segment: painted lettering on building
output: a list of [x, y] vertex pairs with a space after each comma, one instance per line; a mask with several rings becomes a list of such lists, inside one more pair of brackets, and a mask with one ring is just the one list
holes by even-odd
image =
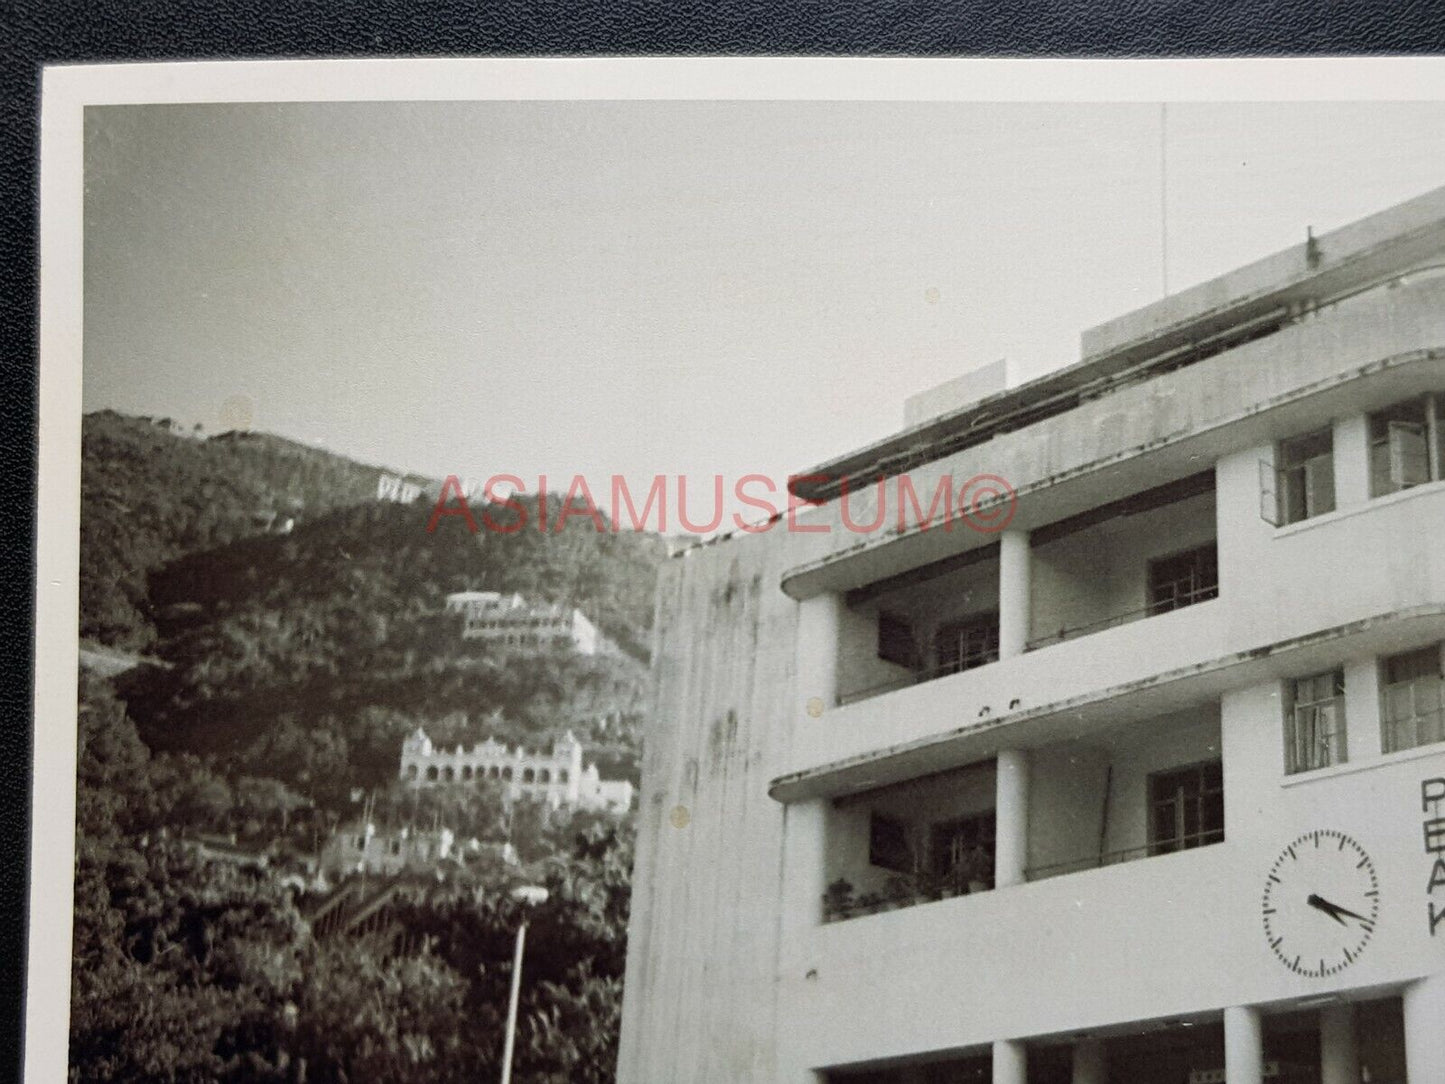
[[1422, 826], [1424, 851], [1432, 863], [1426, 888], [1428, 924], [1431, 936], [1435, 936], [1437, 930], [1445, 921], [1445, 777], [1436, 777], [1423, 780], [1421, 786], [1421, 808], [1425, 818]]

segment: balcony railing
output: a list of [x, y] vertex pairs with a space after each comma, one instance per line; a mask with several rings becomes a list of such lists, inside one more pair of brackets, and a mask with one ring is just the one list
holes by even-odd
[[956, 661], [929, 667], [916, 669], [907, 674], [840, 695], [838, 699], [840, 705], [852, 703], [961, 672], [998, 661], [997, 653], [978, 661], [961, 664]]
[[899, 874], [891, 879], [882, 890], [853, 895], [851, 884], [844, 888], [845, 882], [836, 882], [823, 897], [824, 922], [830, 922], [904, 908], [954, 897], [992, 890], [991, 879], [973, 879], [957, 876]]
[[1219, 828], [1173, 838], [1142, 846], [1093, 855], [1080, 859], [1034, 867], [1027, 870], [1026, 875], [1030, 881], [1041, 880], [1077, 872], [1135, 861], [1141, 859], [1189, 850], [1224, 842], [1224, 830]]
[[1172, 611], [1198, 603], [1216, 599], [1219, 594], [1218, 584], [1209, 584], [1190, 590], [1175, 593], [1165, 603], [1155, 602], [1146, 607], [1075, 626], [1061, 627], [1057, 632], [1033, 638], [1026, 643], [1026, 650], [1030, 651]]

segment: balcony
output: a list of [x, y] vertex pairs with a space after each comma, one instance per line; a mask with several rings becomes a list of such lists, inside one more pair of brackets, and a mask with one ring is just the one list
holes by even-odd
[[[1062, 742], [1032, 751], [1028, 793], [1027, 878], [1035, 881], [1224, 842], [1224, 799], [1218, 706], [1210, 705], [1090, 734], [1087, 741]], [[831, 922], [989, 891], [994, 887], [997, 832], [997, 768], [991, 761], [941, 772], [835, 799], [826, 820], [824, 921]]]
[[849, 593], [838, 633], [838, 699], [841, 704], [853, 703], [899, 689], [985, 666], [999, 659], [999, 547], [995, 545], [974, 550], [954, 560], [881, 581]]
[[1213, 472], [1206, 472], [1035, 531], [1031, 540], [1032, 606], [1027, 647], [1031, 651], [1214, 599], [1219, 593]]
[[[1102, 506], [1032, 532], [1026, 570], [1032, 601], [1027, 617], [1026, 650], [1032, 651], [1211, 600], [1219, 595], [1213, 471], [1207, 471]], [[838, 702], [845, 705], [992, 664], [1000, 659], [1001, 549], [996, 542], [847, 592], [838, 631]]]

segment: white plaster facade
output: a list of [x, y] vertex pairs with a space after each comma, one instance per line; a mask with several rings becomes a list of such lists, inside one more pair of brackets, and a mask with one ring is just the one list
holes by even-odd
[[444, 602], [448, 613], [461, 614], [464, 619], [462, 637], [521, 650], [540, 650], [564, 648], [582, 655], [596, 655], [601, 647], [600, 636], [594, 625], [577, 609], [549, 603], [531, 603], [518, 593], [505, 594], [493, 591], [469, 591], [449, 594]]
[[596, 765], [584, 762], [583, 747], [570, 730], [547, 751], [512, 748], [489, 738], [468, 748], [458, 745], [450, 749], [435, 746], [423, 728], [419, 728], [403, 742], [399, 778], [416, 786], [461, 785], [492, 785], [502, 790], [505, 798], [536, 801], [553, 808], [622, 812], [632, 807], [633, 785], [625, 780], [602, 780]]
[[431, 871], [455, 854], [453, 831], [444, 827], [422, 831], [409, 826], [377, 828], [375, 824], [368, 822], [344, 826], [335, 832], [322, 848], [319, 871], [325, 876], [335, 878], [361, 872], [389, 876], [405, 871]]
[[[1002, 475], [1018, 496], [1004, 531], [883, 526], [859, 535], [877, 505], [871, 480], [799, 517], [810, 530], [746, 535], [687, 551], [668, 563], [660, 590], [656, 707], [647, 737], [618, 1080], [912, 1083], [972, 1079], [1000, 1084], [1445, 1083], [1445, 298], [1445, 193], [1442, 189], [1086, 332], [1080, 364], [805, 473], [864, 477], [906, 453], [923, 504], [942, 480]], [[1269, 878], [1340, 835], [1359, 845], [1374, 888], [1323, 882], [1288, 897], [1293, 925], [1278, 944]], [[914, 887], [966, 827], [990, 856], [986, 883], [925, 896]], [[1331, 497], [1306, 516], [1283, 516], [1291, 442], [1314, 433], [1331, 449], [1311, 480]], [[842, 881], [854, 894], [912, 896], [830, 913], [823, 900]], [[1349, 891], [1353, 916], [1329, 911]], [[981, 645], [965, 667], [957, 643]]]

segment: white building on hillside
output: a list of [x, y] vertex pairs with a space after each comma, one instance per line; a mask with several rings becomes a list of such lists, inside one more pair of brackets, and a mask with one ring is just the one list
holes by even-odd
[[1445, 1084], [1445, 188], [1275, 254], [1084, 332], [1080, 360], [1019, 387], [966, 388], [975, 401], [923, 401], [904, 431], [794, 477], [807, 529], [743, 534], [689, 550], [664, 566], [641, 802], [617, 1080], [621, 1083], [914, 1084], [969, 1081], [1017, 1084]]
[[422, 492], [422, 485], [402, 477], [383, 473], [378, 476], [376, 500], [407, 504], [411, 503], [419, 498]]
[[522, 799], [540, 802], [554, 808], [622, 812], [632, 806], [633, 784], [624, 780], [602, 780], [595, 764], [584, 764], [582, 746], [569, 730], [548, 752], [512, 749], [490, 738], [467, 749], [459, 745], [450, 750], [437, 747], [420, 727], [404, 741], [401, 757], [400, 779], [418, 786], [455, 785], [495, 785], [510, 800]]
[[403, 871], [432, 871], [440, 863], [454, 857], [454, 834], [449, 828], [441, 827], [431, 830], [420, 830], [405, 826], [379, 829], [370, 822], [345, 826], [333, 834], [321, 850], [320, 868], [322, 874], [333, 878], [361, 872], [390, 876]]
[[449, 594], [445, 601], [447, 612], [464, 616], [462, 637], [523, 650], [542, 650], [564, 648], [583, 655], [596, 655], [601, 647], [601, 638], [595, 627], [579, 610], [558, 604], [529, 602], [519, 593], [504, 594], [494, 591], [468, 591]]

